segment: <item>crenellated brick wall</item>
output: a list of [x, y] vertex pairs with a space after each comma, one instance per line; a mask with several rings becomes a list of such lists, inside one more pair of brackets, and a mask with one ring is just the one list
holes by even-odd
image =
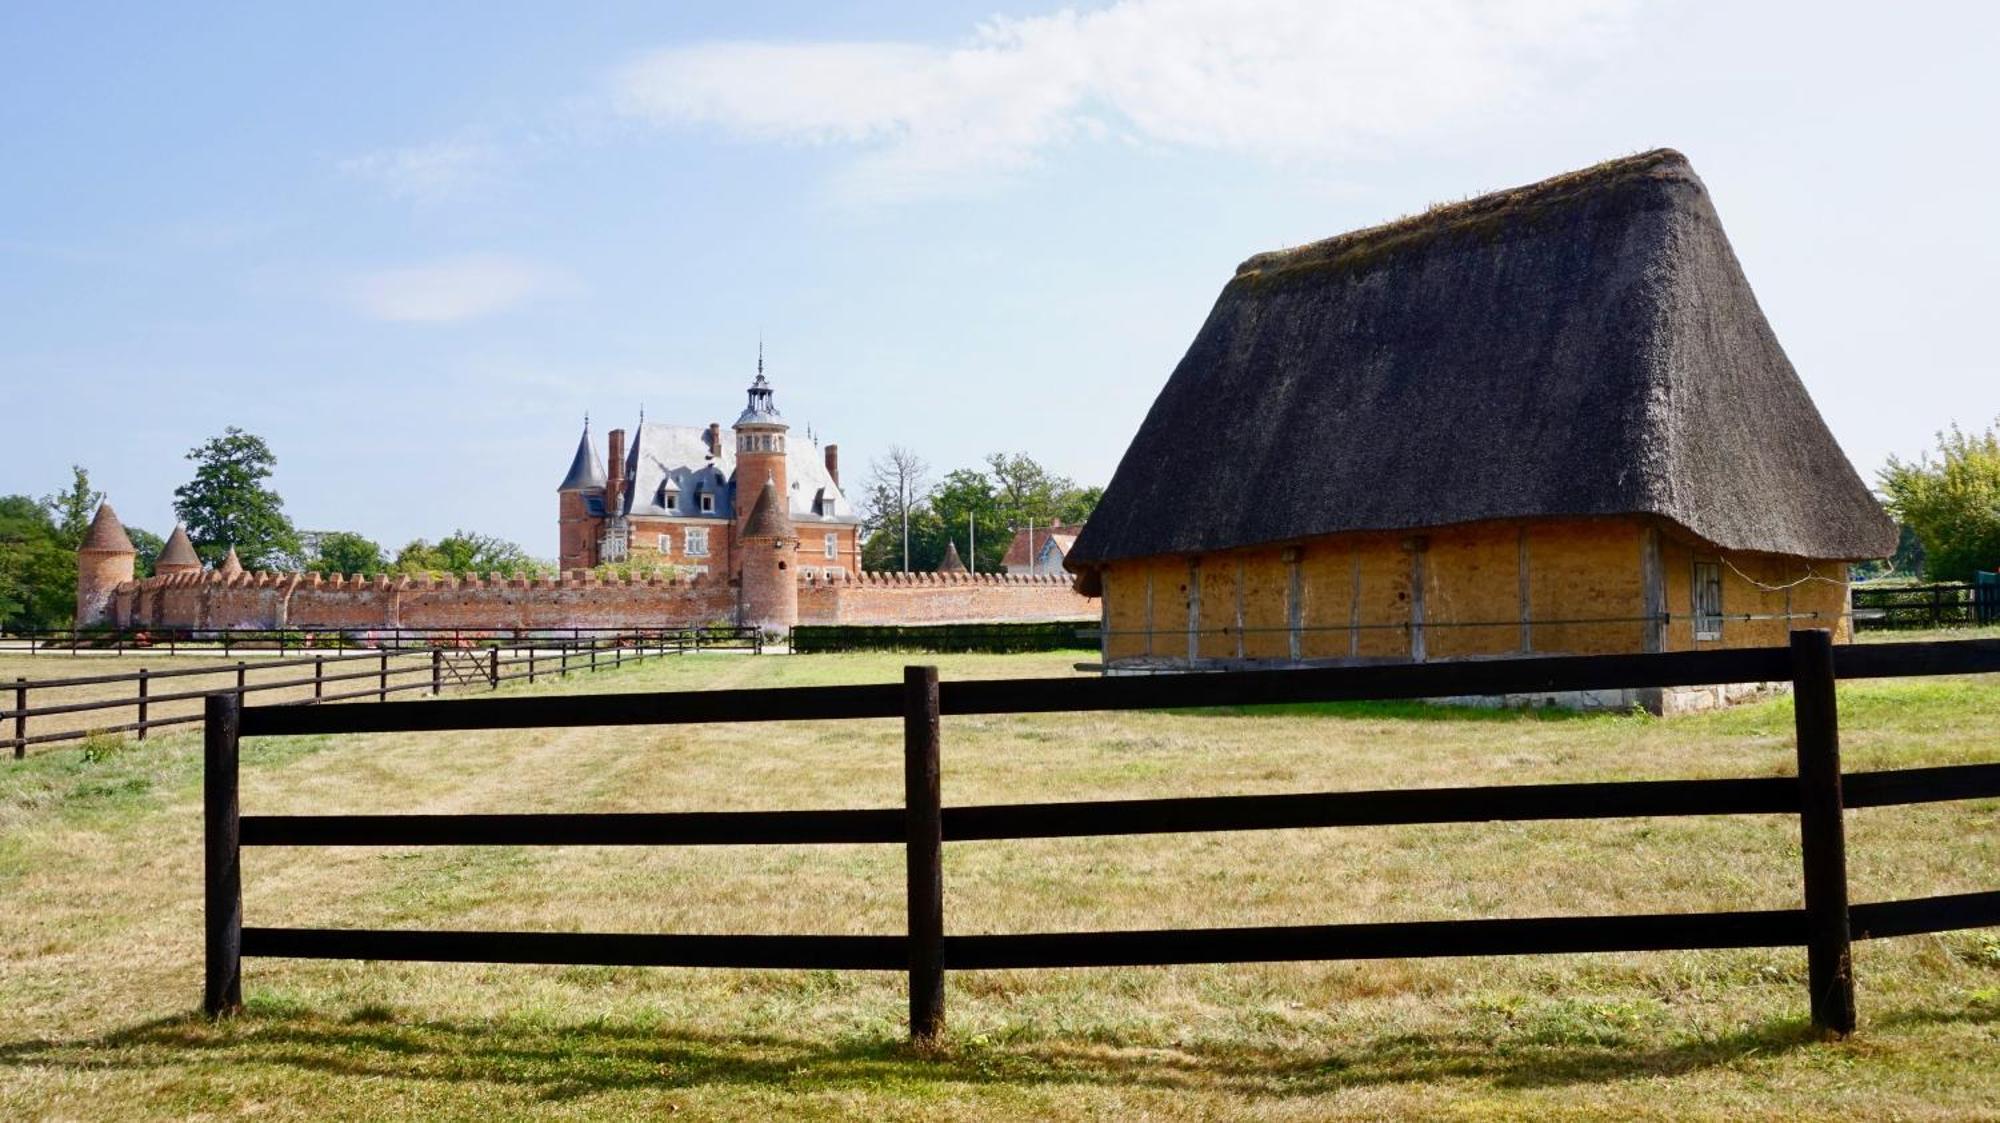
[[[459, 578], [323, 577], [317, 574], [244, 573], [229, 578], [210, 572], [123, 582], [112, 595], [112, 623], [119, 626], [193, 629], [302, 627], [362, 629], [387, 627], [444, 628], [676, 627], [731, 622], [739, 618], [738, 588], [717, 577], [683, 581], [658, 578], [607, 580], [583, 572], [544, 578], [469, 577]], [[1065, 578], [994, 575], [866, 574], [856, 577], [811, 577], [798, 585], [799, 623], [870, 624], [1096, 619], [1098, 602], [1075, 593]]]
[[1073, 591], [1068, 577], [988, 574], [864, 573], [858, 576], [801, 581], [799, 592], [799, 622], [809, 624], [896, 624], [1097, 619], [1098, 602]]

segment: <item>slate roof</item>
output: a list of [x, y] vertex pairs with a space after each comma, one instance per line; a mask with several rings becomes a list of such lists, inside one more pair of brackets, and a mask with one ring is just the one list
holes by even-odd
[[559, 492], [600, 489], [605, 486], [607, 477], [603, 464], [590, 440], [590, 434], [586, 424], [570, 468], [558, 488]]
[[1350, 531], [1411, 529], [1497, 518], [1645, 514], [1660, 516], [1719, 547], [1830, 560], [1887, 556], [1897, 532], [1836, 444], [1762, 314], [1703, 185], [1680, 153], [1661, 149], [1242, 263], [1153, 405], [1065, 564], [1079, 572], [1115, 558], [1191, 553]]
[[[733, 435], [723, 431], [721, 456], [710, 456], [704, 427], [661, 425], [646, 421], [634, 435], [627, 453], [627, 497], [622, 514], [652, 518], [685, 517], [733, 518], [735, 513], [735, 460]], [[791, 520], [844, 525], [860, 523], [860, 518], [824, 466], [824, 453], [815, 441], [795, 433], [786, 435], [787, 507]], [[694, 496], [705, 490], [716, 495], [715, 511], [704, 516]], [[668, 511], [664, 502], [668, 489], [679, 494], [678, 507]]]

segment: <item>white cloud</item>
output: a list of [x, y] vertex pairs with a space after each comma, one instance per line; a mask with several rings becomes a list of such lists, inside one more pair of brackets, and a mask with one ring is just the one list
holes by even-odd
[[421, 202], [435, 202], [452, 196], [490, 176], [499, 161], [499, 151], [491, 144], [462, 140], [445, 140], [423, 145], [379, 150], [337, 162], [340, 172], [375, 184], [393, 197]]
[[357, 308], [372, 319], [401, 322], [443, 323], [474, 319], [498, 313], [530, 299], [562, 291], [569, 286], [563, 276], [522, 261], [499, 255], [474, 255], [373, 272], [353, 280], [348, 293]]
[[619, 107], [629, 115], [663, 124], [709, 124], [749, 138], [855, 148], [849, 185], [871, 194], [922, 193], [1029, 166], [1053, 146], [1102, 137], [1239, 152], [1272, 159], [1325, 158], [1411, 140], [1525, 104], [1553, 69], [1598, 57], [1624, 33], [1630, 0], [1125, 0], [1101, 11], [987, 21], [964, 45], [948, 48], [889, 42], [712, 42], [655, 51], [620, 69], [612, 80]]

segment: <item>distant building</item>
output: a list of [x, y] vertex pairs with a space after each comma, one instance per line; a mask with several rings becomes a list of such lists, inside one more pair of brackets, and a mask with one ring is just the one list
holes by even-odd
[[673, 566], [693, 575], [711, 574], [737, 582], [742, 576], [744, 534], [753, 503], [768, 482], [798, 542], [797, 577], [838, 579], [859, 572], [859, 518], [839, 485], [838, 448], [792, 434], [775, 405], [761, 361], [745, 407], [726, 437], [719, 422], [704, 427], [663, 425], [642, 420], [628, 446], [624, 429], [611, 430], [607, 441], [609, 472], [592, 443], [587, 423], [569, 470], [559, 486], [559, 561], [564, 572], [623, 562], [638, 566]]
[[1059, 575], [1065, 572], [1064, 562], [1083, 528], [1079, 526], [1066, 526], [1058, 521], [1049, 526], [1024, 528], [1017, 531], [1003, 559], [1003, 571], [1009, 574]]
[[1892, 552], [1897, 532], [1834, 440], [1762, 315], [1703, 186], [1682, 155], [1663, 149], [1244, 262], [1152, 407], [1067, 562], [1083, 591], [1104, 596], [1104, 655], [1110, 667], [1423, 661], [1550, 653], [1651, 652], [1778, 644], [1797, 626], [1846, 630], [1847, 563]]

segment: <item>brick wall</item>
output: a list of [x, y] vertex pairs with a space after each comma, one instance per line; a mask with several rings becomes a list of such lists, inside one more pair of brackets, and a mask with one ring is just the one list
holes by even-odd
[[[227, 577], [206, 573], [124, 582], [113, 598], [114, 622], [122, 626], [196, 629], [306, 627], [361, 629], [388, 627], [464, 628], [669, 627], [733, 622], [737, 617], [737, 588], [713, 574], [692, 582], [645, 579], [607, 581], [585, 573], [543, 578], [374, 578], [262, 573]], [[867, 575], [843, 579], [802, 581], [799, 588], [799, 622], [867, 624], [1096, 619], [1096, 601], [1075, 594], [1063, 578], [989, 575]]]
[[806, 624], [878, 624], [1097, 619], [1097, 601], [1074, 592], [1067, 577], [978, 574], [863, 574], [845, 579], [801, 581], [799, 593], [799, 622]]

